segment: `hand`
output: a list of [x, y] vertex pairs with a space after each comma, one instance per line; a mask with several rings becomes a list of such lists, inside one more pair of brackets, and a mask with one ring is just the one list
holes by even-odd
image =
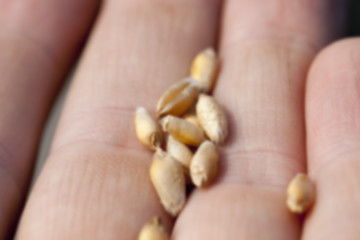
[[[49, 157], [27, 202], [18, 227], [17, 239], [136, 239], [142, 225], [153, 216], [160, 215], [169, 231], [174, 225], [172, 239], [300, 239], [357, 239], [360, 205], [359, 191], [360, 109], [359, 87], [360, 39], [343, 40], [327, 48], [311, 63], [318, 51], [338, 36], [344, 28], [341, 16], [345, 11], [344, 1], [311, 0], [293, 1], [209, 0], [155, 1], [111, 0], [103, 3], [90, 34], [75, 73]], [[28, 185], [35, 152], [45, 116], [64, 76], [74, 59], [76, 51], [89, 30], [99, 4], [96, 0], [44, 0], [18, 1], [0, 0], [0, 82], [1, 86], [0, 141], [0, 239], [8, 234], [24, 199]], [[137, 141], [133, 127], [133, 115], [135, 107], [141, 105], [154, 112], [157, 99], [169, 85], [188, 75], [192, 58], [201, 49], [218, 44], [222, 67], [214, 95], [227, 111], [231, 122], [229, 139], [222, 149], [221, 172], [216, 182], [208, 189], [194, 191], [175, 223], [165, 213], [149, 181], [148, 171], [152, 154]], [[307, 172], [315, 182], [317, 194], [315, 204], [303, 221], [286, 209], [286, 185], [296, 172]]]

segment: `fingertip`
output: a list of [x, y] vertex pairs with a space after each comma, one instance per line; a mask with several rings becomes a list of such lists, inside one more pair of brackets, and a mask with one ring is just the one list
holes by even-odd
[[348, 38], [334, 43], [322, 50], [317, 56], [311, 66], [308, 76], [306, 96], [306, 115], [308, 139], [308, 143], [310, 155], [314, 153], [317, 156], [314, 161], [309, 161], [309, 165], [314, 169], [325, 158], [324, 154], [334, 154], [333, 150], [339, 150], [339, 147], [333, 148], [334, 145], [341, 144], [342, 140], [347, 137], [352, 135], [358, 131], [360, 134], [360, 126], [356, 123], [360, 118], [360, 112], [356, 109], [360, 102], [358, 96], [360, 93], [360, 86], [359, 77], [360, 71], [358, 67], [360, 64], [360, 38]]
[[303, 239], [354, 239], [358, 234], [358, 228], [355, 223], [359, 222], [359, 204], [358, 191], [359, 187], [360, 127], [360, 71], [358, 67], [360, 63], [360, 38], [349, 38], [334, 43], [319, 53], [312, 65], [308, 78], [306, 101], [307, 144], [308, 158], [308, 170], [316, 185], [316, 203], [311, 214], [307, 217], [303, 235]]

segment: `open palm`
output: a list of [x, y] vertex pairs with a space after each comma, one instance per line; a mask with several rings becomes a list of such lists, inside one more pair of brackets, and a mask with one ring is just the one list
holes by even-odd
[[[341, 34], [345, 17], [345, 1], [315, 0], [223, 0], [106, 0], [101, 3], [96, 0], [0, 0], [0, 148], [0, 238], [10, 237], [12, 227], [18, 224], [18, 240], [61, 239], [135, 239], [144, 223], [155, 215], [160, 215], [176, 240], [263, 239], [302, 239], [306, 240], [335, 239], [358, 239], [360, 231], [360, 39], [343, 40], [325, 49], [313, 60], [318, 51]], [[222, 66], [214, 95], [228, 113], [230, 122], [230, 136], [222, 151], [220, 176], [210, 188], [193, 191], [179, 217], [174, 221], [165, 213], [150, 182], [148, 171], [152, 154], [137, 141], [133, 126], [133, 114], [136, 107], [142, 105], [154, 113], [156, 102], [163, 91], [173, 83], [188, 75], [191, 61], [196, 53], [208, 46], [217, 46]], [[86, 44], [77, 66], [48, 160], [23, 209], [21, 207], [30, 181], [32, 165], [44, 119], [63, 78], [70, 68], [81, 45], [86, 39]], [[286, 185], [296, 172], [307, 172], [316, 184], [316, 202], [304, 220], [286, 210]], [[19, 213], [22, 219], [17, 223]]]

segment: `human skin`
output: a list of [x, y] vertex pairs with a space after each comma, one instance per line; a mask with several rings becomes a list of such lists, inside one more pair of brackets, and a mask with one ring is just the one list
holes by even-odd
[[[360, 42], [357, 38], [340, 41], [320, 50], [341, 36], [345, 15], [345, 1], [231, 0], [154, 0], [150, 1], [130, 0], [107, 0], [100, 8], [75, 73], [48, 159], [25, 205], [18, 227], [17, 239], [135, 239], [142, 225], [155, 215], [161, 215], [168, 230], [172, 229], [172, 239], [306, 239], [357, 239], [359, 234], [360, 210], [359, 186], [360, 124], [359, 72], [360, 56]], [[0, 185], [0, 239], [7, 235], [19, 212], [30, 180], [32, 164], [43, 122], [60, 83], [74, 59], [77, 47], [86, 36], [99, 5], [96, 0], [29, 0], [27, 4], [9, 0], [0, 0], [0, 107]], [[221, 172], [217, 180], [211, 187], [193, 192], [179, 217], [174, 221], [164, 211], [150, 183], [148, 174], [152, 153], [138, 142], [132, 125], [135, 108], [142, 105], [154, 114], [157, 99], [168, 86], [189, 74], [191, 60], [199, 51], [208, 46], [217, 46], [222, 66], [214, 95], [229, 115], [231, 134], [221, 150]], [[308, 172], [316, 186], [316, 202], [304, 220], [290, 213], [286, 208], [286, 185], [297, 172]]]

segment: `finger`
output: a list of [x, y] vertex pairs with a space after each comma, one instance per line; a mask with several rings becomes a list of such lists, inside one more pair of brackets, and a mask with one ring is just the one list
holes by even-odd
[[357, 239], [359, 235], [360, 207], [360, 200], [358, 192], [360, 185], [360, 165], [359, 161], [360, 155], [360, 101], [359, 97], [360, 85], [359, 69], [360, 63], [360, 38], [339, 41], [322, 51], [313, 64], [309, 75], [306, 99], [306, 116], [308, 140], [308, 167], [309, 173], [315, 182], [317, 196], [312, 212], [307, 216], [303, 239]]
[[41, 129], [52, 100], [74, 57], [76, 52], [88, 29], [95, 13], [97, 1], [52, 1], [42, 0], [24, 1], [14, 1], [0, 0], [0, 104], [1, 108], [0, 115], [0, 239], [10, 239], [16, 219], [30, 180], [33, 162]]
[[27, 205], [22, 219], [18, 239], [135, 239], [142, 225], [154, 215], [161, 215], [166, 221], [166, 226], [170, 228], [170, 220], [163, 211], [158, 199], [150, 183], [148, 171], [152, 153], [138, 143], [133, 127], [133, 114], [136, 106], [142, 105], [150, 110], [154, 110], [158, 97], [169, 85], [188, 75], [191, 58], [203, 48], [214, 44], [219, 1], [134, 1], [106, 1], [101, 13], [72, 85], [48, 162], [44, 168]]
[[194, 193], [176, 224], [174, 231], [174, 239], [298, 239], [301, 231], [299, 220], [288, 212], [285, 201], [286, 184], [296, 172], [305, 171], [303, 99], [304, 79], [310, 62], [314, 54], [335, 33], [328, 31], [324, 24], [328, 20], [332, 23], [330, 16], [334, 13], [327, 1], [284, 1], [237, 1], [233, 0], [225, 5], [221, 42], [222, 69], [214, 95], [226, 109], [230, 118], [230, 139], [223, 149], [222, 172], [216, 184], [208, 189], [202, 189]]

